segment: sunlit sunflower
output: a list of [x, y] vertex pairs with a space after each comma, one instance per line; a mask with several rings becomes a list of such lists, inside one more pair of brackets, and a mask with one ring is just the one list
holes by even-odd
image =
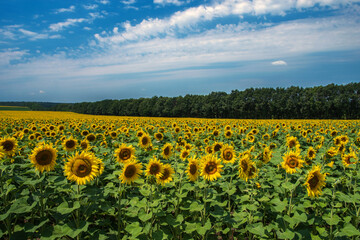
[[50, 145], [46, 144], [42, 144], [34, 149], [33, 150], [30, 156], [30, 159], [35, 168], [42, 173], [44, 170], [49, 171], [53, 170], [56, 163], [57, 153], [56, 149], [55, 149]]
[[206, 146], [205, 150], [208, 154], [212, 154], [214, 151], [213, 150], [213, 146], [211, 145], [207, 145], [209, 146]]
[[164, 164], [163, 167], [163, 172], [162, 176], [158, 176], [156, 179], [158, 184], [162, 184], [164, 187], [165, 183], [171, 182], [173, 180], [172, 176], [174, 173], [174, 171], [170, 164]]
[[215, 156], [210, 154], [203, 156], [201, 160], [200, 175], [201, 176], [206, 180], [211, 181], [216, 180], [216, 179], [221, 177], [221, 174], [223, 165], [221, 165], [221, 161]]
[[283, 160], [284, 160], [281, 164], [281, 165], [286, 171], [288, 173], [292, 174], [296, 172], [296, 168], [300, 168], [302, 167], [304, 162], [301, 158], [300, 152], [296, 152], [290, 151], [283, 156]]
[[183, 149], [180, 154], [180, 156], [181, 160], [185, 161], [190, 154], [190, 151], [185, 149]]
[[199, 175], [199, 164], [198, 160], [194, 157], [193, 157], [189, 159], [189, 161], [188, 166], [186, 172], [188, 176], [190, 181], [196, 181]]
[[326, 152], [326, 157], [331, 158], [337, 155], [338, 153], [338, 149], [337, 149], [334, 147], [330, 147]]
[[136, 156], [135, 155], [135, 148], [131, 145], [129, 145], [129, 146], [124, 143], [123, 142], [117, 150], [116, 150], [114, 155], [119, 163], [122, 163], [134, 160]]
[[224, 163], [234, 163], [236, 157], [235, 154], [234, 147], [230, 145], [226, 144], [221, 148], [221, 157]]
[[90, 148], [90, 144], [88, 140], [84, 139], [86, 140], [81, 141], [80, 146], [83, 151], [85, 151], [89, 149]]
[[224, 134], [226, 138], [232, 138], [230, 137], [234, 134], [233, 133], [231, 130], [227, 130], [227, 132], [226, 130]]
[[151, 146], [151, 139], [149, 135], [148, 137], [148, 135], [144, 133], [139, 139], [139, 145], [143, 148], [147, 148]]
[[297, 147], [300, 146], [299, 142], [296, 137], [289, 136], [291, 137], [287, 137], [286, 142], [286, 146], [291, 149], [295, 147], [295, 148], [299, 148]]
[[267, 133], [263, 135], [262, 138], [264, 141], [268, 141], [270, 139], [270, 135]]
[[69, 138], [65, 139], [62, 143], [63, 148], [67, 151], [74, 151], [76, 149], [78, 141], [71, 136]]
[[135, 160], [136, 161], [132, 161], [128, 162], [125, 164], [119, 177], [122, 183], [130, 184], [137, 180], [142, 173], [143, 171], [141, 170], [142, 166], [142, 164], [138, 162]]
[[81, 133], [82, 136], [87, 136], [89, 133], [89, 131], [87, 130], [83, 130]]
[[163, 135], [161, 132], [158, 132], [154, 134], [155, 139], [159, 141], [162, 141], [164, 136]]
[[149, 162], [146, 166], [145, 175], [148, 177], [153, 176], [157, 178], [161, 177], [163, 174], [163, 164], [154, 156]]
[[86, 136], [86, 140], [88, 140], [90, 142], [94, 142], [96, 140], [96, 136], [92, 133], [91, 133]]
[[325, 181], [326, 173], [323, 174], [319, 171], [321, 171], [321, 167], [319, 166], [313, 166], [312, 170], [308, 173], [306, 181], [304, 184], [307, 188], [308, 196], [313, 197], [315, 197], [322, 194], [322, 188], [326, 185]]
[[311, 164], [311, 162], [316, 156], [316, 151], [312, 146], [308, 148], [306, 158], [305, 160], [306, 164]]
[[356, 164], [357, 162], [358, 157], [357, 156], [355, 153], [356, 152], [351, 151], [353, 152], [351, 152], [347, 154], [343, 154], [342, 157], [342, 162], [345, 167], [349, 167], [352, 164]]
[[264, 163], [268, 163], [272, 158], [273, 157], [272, 153], [273, 153], [270, 148], [271, 147], [267, 147], [267, 145], [263, 150], [263, 152], [262, 152], [260, 160]]
[[18, 144], [16, 139], [13, 137], [5, 137], [0, 140], [0, 146], [2, 147], [3, 151], [3, 153], [9, 156], [13, 155], [16, 152]]
[[216, 152], [220, 151], [223, 146], [223, 143], [219, 142], [215, 142], [213, 145], [213, 151]]
[[99, 166], [98, 162], [101, 161], [95, 157], [95, 155], [89, 152], [83, 152], [80, 154], [77, 152], [66, 161], [64, 168], [64, 175], [68, 177], [66, 178], [71, 181], [75, 181], [78, 185], [82, 185], [93, 180], [99, 173]]
[[250, 156], [249, 154], [245, 154], [239, 161], [239, 177], [247, 182], [249, 178], [250, 179], [255, 178], [257, 175], [257, 167], [256, 169], [255, 164], [251, 159], [250, 161]]
[[213, 133], [214, 136], [217, 137], [219, 136], [219, 131], [218, 130], [214, 130]]
[[162, 151], [162, 155], [164, 159], [169, 159], [171, 156], [173, 152], [173, 148], [171, 144], [169, 143], [167, 143], [163, 146]]

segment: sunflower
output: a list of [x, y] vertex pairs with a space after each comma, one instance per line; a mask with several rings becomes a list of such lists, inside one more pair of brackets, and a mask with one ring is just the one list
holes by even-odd
[[263, 135], [262, 138], [264, 141], [268, 141], [270, 139], [270, 135], [267, 133]]
[[156, 132], [154, 136], [156, 140], [161, 141], [162, 141], [164, 136], [163, 135], [161, 132], [157, 132], [157, 134]]
[[154, 155], [153, 159], [150, 160], [146, 167], [145, 175], [148, 177], [153, 176], [157, 178], [161, 177], [163, 174], [163, 165]]
[[64, 149], [67, 151], [74, 151], [76, 149], [77, 145], [77, 140], [75, 139], [71, 136], [70, 137], [64, 140], [62, 144]]
[[212, 154], [214, 151], [213, 150], [213, 146], [211, 145], [207, 145], [209, 146], [206, 146], [205, 150], [208, 154]]
[[[343, 154], [342, 157], [342, 162], [345, 167], [349, 167], [349, 165], [354, 164], [356, 164], [358, 158], [354, 152], [350, 152], [349, 154]], [[355, 161], [351, 161], [352, 158]]]
[[247, 182], [249, 178], [250, 179], [255, 178], [257, 175], [257, 170], [254, 162], [250, 160], [250, 156], [249, 154], [245, 154], [240, 160], [239, 163], [239, 177]]
[[297, 147], [301, 145], [300, 144], [296, 137], [295, 137], [289, 136], [291, 137], [287, 137], [286, 142], [286, 146], [291, 149], [291, 148], [296, 147], [294, 148], [299, 148]]
[[99, 164], [98, 164], [100, 160], [96, 158], [94, 154], [87, 152], [82, 152], [80, 155], [77, 151], [73, 156], [69, 158], [65, 164], [64, 169], [64, 175], [68, 177], [66, 178], [71, 181], [76, 181], [77, 185], [82, 185], [87, 183], [94, 179], [99, 173]]
[[83, 151], [85, 151], [89, 149], [90, 148], [90, 144], [88, 140], [86, 138], [85, 140], [81, 141], [80, 146]]
[[122, 163], [134, 160], [135, 158], [135, 148], [131, 145], [128, 146], [124, 143], [122, 143], [120, 147], [116, 150], [114, 155], [119, 163]]
[[308, 173], [306, 181], [304, 184], [307, 188], [308, 196], [313, 197], [315, 197], [321, 194], [322, 190], [321, 189], [326, 185], [325, 181], [326, 173], [322, 174], [320, 173], [321, 169], [321, 167], [319, 166], [313, 166], [312, 170]]
[[235, 154], [233, 146], [231, 146], [227, 144], [225, 144], [221, 149], [221, 156], [222, 160], [226, 163], [234, 163], [235, 159]]
[[194, 157], [192, 157], [189, 161], [188, 166], [186, 172], [188, 176], [190, 181], [196, 181], [199, 175], [199, 164], [198, 160]]
[[190, 151], [185, 149], [183, 149], [180, 154], [180, 156], [181, 160], [185, 161], [188, 156], [190, 155]]
[[261, 157], [260, 161], [261, 160], [264, 163], [268, 163], [272, 158], [273, 157], [272, 152], [270, 148], [266, 146], [263, 150]]
[[336, 147], [331, 147], [327, 150], [326, 155], [327, 157], [331, 158], [337, 155], [338, 153], [338, 149], [334, 148]]
[[144, 133], [139, 139], [139, 145], [143, 148], [147, 148], [151, 146], [151, 139], [149, 135], [148, 137], [148, 135]]
[[281, 163], [282, 167], [287, 171], [285, 172], [292, 174], [296, 172], [296, 168], [300, 168], [302, 167], [304, 162], [301, 158], [300, 152], [295, 152], [291, 151], [287, 153], [283, 156], [283, 160], [285, 160]]
[[13, 155], [16, 152], [18, 144], [16, 139], [13, 137], [7, 137], [0, 140], [0, 145], [2, 148], [4, 153], [9, 156]]
[[202, 162], [200, 170], [200, 176], [201, 176], [206, 180], [211, 181], [216, 180], [216, 179], [221, 177], [221, 174], [219, 174], [223, 171], [222, 169], [223, 165], [221, 165], [221, 162], [216, 156], [209, 154], [202, 157], [201, 162]]
[[36, 169], [42, 173], [44, 170], [49, 171], [53, 170], [56, 163], [57, 153], [56, 149], [54, 149], [51, 145], [45, 144], [44, 144], [35, 148], [32, 152], [30, 156], [31, 163], [35, 166]]
[[83, 130], [81, 133], [82, 136], [87, 136], [89, 133], [89, 131], [87, 130]]
[[313, 147], [309, 147], [307, 151], [306, 162], [308, 164], [312, 163], [311, 162], [311, 160], [313, 160], [316, 156], [316, 151]]
[[214, 130], [213, 133], [214, 136], [217, 137], [219, 136], [219, 131], [218, 130]]
[[96, 136], [92, 133], [90, 133], [86, 136], [86, 140], [88, 140], [90, 142], [94, 142], [96, 140]]
[[215, 142], [213, 145], [213, 149], [215, 153], [216, 152], [220, 151], [223, 146], [223, 143], [219, 142]]
[[167, 143], [163, 146], [162, 151], [162, 155], [164, 159], [169, 159], [171, 156], [173, 152], [173, 148], [171, 144], [169, 143]]
[[143, 171], [141, 170], [142, 166], [143, 165], [136, 160], [135, 161], [131, 161], [126, 163], [123, 168], [120, 176], [119, 177], [122, 183], [130, 184], [137, 180], [142, 173]]
[[112, 131], [111, 130], [110, 135], [112, 139], [116, 139], [117, 137], [117, 132], [116, 131]]
[[162, 184], [164, 187], [165, 183], [171, 182], [173, 180], [172, 175], [174, 174], [174, 170], [172, 168], [170, 164], [167, 164], [163, 165], [163, 172], [162, 176], [158, 176], [156, 179], [158, 184]]
[[227, 132], [226, 130], [224, 134], [226, 138], [230, 138], [233, 134], [234, 133], [230, 130], [227, 130]]

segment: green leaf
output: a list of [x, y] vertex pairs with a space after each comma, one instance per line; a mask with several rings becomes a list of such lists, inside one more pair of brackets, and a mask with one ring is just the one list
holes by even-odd
[[202, 236], [204, 236], [208, 230], [210, 230], [212, 226], [211, 227], [211, 222], [209, 218], [206, 223], [205, 222], [204, 226], [200, 227], [198, 227], [196, 231]]
[[67, 202], [64, 202], [59, 205], [56, 210], [59, 213], [63, 215], [68, 214], [79, 208], [80, 208], [80, 204], [79, 201], [75, 201], [73, 204], [73, 207], [69, 207]]
[[144, 222], [145, 222], [151, 219], [153, 214], [151, 213], [153, 212], [149, 212], [148, 215], [145, 211], [141, 211], [138, 216], [141, 221]]
[[134, 222], [130, 224], [125, 227], [125, 230], [133, 236], [131, 237], [136, 237], [141, 234], [142, 230], [142, 228], [139, 223], [140, 222]]
[[356, 228], [350, 223], [347, 223], [341, 230], [339, 234], [341, 236], [345, 236], [349, 237], [358, 236], [360, 235], [360, 231]]
[[29, 222], [25, 224], [24, 228], [25, 232], [29, 233], [33, 233], [38, 229], [43, 226], [43, 225], [49, 221], [49, 219], [47, 219], [43, 221], [37, 225], [34, 225], [30, 223]]
[[203, 204], [200, 204], [196, 201], [195, 201], [191, 203], [189, 209], [190, 207], [190, 212], [198, 212], [203, 210], [204, 206]]
[[196, 230], [197, 228], [201, 226], [199, 223], [193, 223], [187, 222], [186, 225], [185, 232], [189, 234], [190, 234]]
[[246, 229], [250, 232], [256, 235], [258, 235], [262, 237], [266, 237], [266, 236], [263, 224], [262, 223], [259, 223], [255, 224], [247, 225]]
[[337, 225], [341, 219], [338, 215], [334, 214], [332, 215], [334, 216], [327, 215], [322, 218], [328, 223], [326, 224], [333, 225]]
[[142, 188], [143, 189], [139, 189], [139, 191], [143, 196], [148, 197], [150, 194], [151, 193], [150, 190]]
[[280, 239], [293, 239], [295, 237], [295, 233], [290, 230], [291, 229], [286, 229], [286, 231], [285, 232], [277, 231], [276, 234], [277, 232], [277, 237]]

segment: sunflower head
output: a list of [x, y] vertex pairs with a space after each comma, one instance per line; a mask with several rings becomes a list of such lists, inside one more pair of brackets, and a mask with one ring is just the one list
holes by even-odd
[[66, 161], [64, 168], [64, 173], [68, 180], [73, 181], [75, 181], [78, 185], [82, 185], [93, 180], [94, 178], [95, 177], [99, 175], [99, 163], [101, 160], [96, 158], [94, 154], [87, 152], [83, 152], [80, 154], [77, 152]]
[[71, 136], [70, 137], [66, 139], [62, 142], [63, 148], [67, 151], [74, 151], [76, 149], [77, 145], [77, 140], [75, 139]]
[[162, 141], [164, 136], [163, 135], [161, 132], [157, 132], [157, 134], [156, 132], [154, 136], [156, 140], [161, 141]]
[[114, 155], [119, 163], [122, 163], [134, 160], [135, 158], [135, 148], [131, 145], [127, 146], [126, 144], [122, 143], [120, 147], [116, 150]]
[[223, 146], [223, 143], [219, 142], [215, 142], [213, 145], [213, 149], [215, 153], [216, 152], [220, 151]]
[[173, 148], [171, 144], [169, 143], [167, 143], [163, 146], [162, 151], [162, 155], [164, 159], [169, 159], [171, 156], [173, 152]]
[[223, 166], [220, 161], [216, 156], [209, 154], [202, 157], [201, 162], [200, 176], [201, 176], [206, 180], [211, 181], [216, 180], [216, 179], [221, 177], [222, 168]]
[[141, 167], [142, 169], [142, 164], [136, 161], [131, 161], [126, 163], [123, 168], [120, 176], [119, 177], [122, 183], [130, 184], [137, 180], [142, 173]]
[[92, 133], [91, 133], [86, 136], [86, 140], [90, 142], [94, 142], [96, 140], [96, 136]]
[[164, 187], [165, 183], [171, 182], [173, 180], [172, 175], [174, 174], [174, 170], [172, 168], [170, 164], [164, 164], [163, 167], [163, 173], [160, 177], [159, 175], [156, 179], [158, 181], [156, 182], [163, 185]]
[[148, 135], [144, 133], [139, 139], [139, 145], [143, 148], [149, 148], [151, 145], [151, 139], [149, 135], [148, 137]]
[[80, 146], [83, 151], [85, 151], [89, 149], [90, 148], [90, 144], [88, 140], [84, 139], [86, 140], [81, 141]]
[[286, 141], [286, 145], [287, 145], [289, 149], [291, 149], [300, 145], [299, 142], [296, 137], [293, 137], [291, 136], [287, 138]]
[[308, 173], [306, 181], [304, 184], [307, 188], [308, 196], [312, 197], [316, 197], [322, 193], [322, 188], [326, 185], [325, 181], [326, 173], [323, 174], [319, 171], [321, 171], [321, 167], [319, 166], [313, 166], [312, 170]]
[[231, 146], [227, 144], [225, 144], [221, 149], [221, 157], [223, 161], [223, 162], [228, 163], [234, 163], [236, 157], [235, 154], [233, 146]]
[[249, 154], [245, 154], [239, 161], [239, 177], [247, 182], [249, 178], [250, 179], [255, 178], [257, 175], [257, 170], [254, 162], [250, 160], [250, 156]]
[[16, 152], [18, 144], [16, 139], [13, 137], [6, 137], [0, 140], [0, 145], [2, 148], [3, 153], [9, 156], [13, 155]]
[[342, 157], [342, 162], [345, 167], [349, 167], [352, 164], [356, 164], [357, 162], [358, 157], [357, 156], [354, 152], [351, 152], [347, 154], [343, 154]]
[[198, 160], [194, 157], [190, 159], [189, 160], [188, 166], [186, 172], [188, 176], [190, 181], [196, 181], [199, 175], [199, 164]]
[[180, 154], [180, 157], [184, 162], [190, 154], [190, 151], [185, 149], [183, 149]]
[[49, 171], [53, 170], [56, 163], [57, 153], [57, 151], [50, 145], [46, 144], [42, 144], [34, 149], [30, 155], [30, 159], [32, 163], [38, 171], [43, 172], [44, 170]]
[[163, 164], [154, 156], [148, 163], [146, 167], [145, 175], [148, 177], [153, 176], [157, 178], [161, 177], [163, 174]]
[[304, 162], [301, 158], [300, 152], [295, 152], [291, 151], [287, 153], [283, 157], [283, 162], [281, 163], [282, 167], [286, 170], [286, 172], [291, 174], [295, 173], [297, 168], [301, 168], [302, 167]]

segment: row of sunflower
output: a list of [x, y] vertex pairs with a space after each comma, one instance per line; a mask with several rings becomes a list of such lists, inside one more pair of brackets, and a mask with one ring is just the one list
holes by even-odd
[[359, 121], [273, 120], [237, 120], [104, 117], [64, 113], [4, 112], [0, 127], [0, 146], [2, 197], [0, 220], [4, 223], [0, 228], [1, 238], [33, 238], [40, 237], [44, 239], [81, 238], [191, 239], [272, 238], [278, 239], [297, 238], [327, 239], [332, 238], [355, 238], [360, 235], [359, 229], [360, 197], [358, 183], [360, 177], [357, 168], [359, 140]]

